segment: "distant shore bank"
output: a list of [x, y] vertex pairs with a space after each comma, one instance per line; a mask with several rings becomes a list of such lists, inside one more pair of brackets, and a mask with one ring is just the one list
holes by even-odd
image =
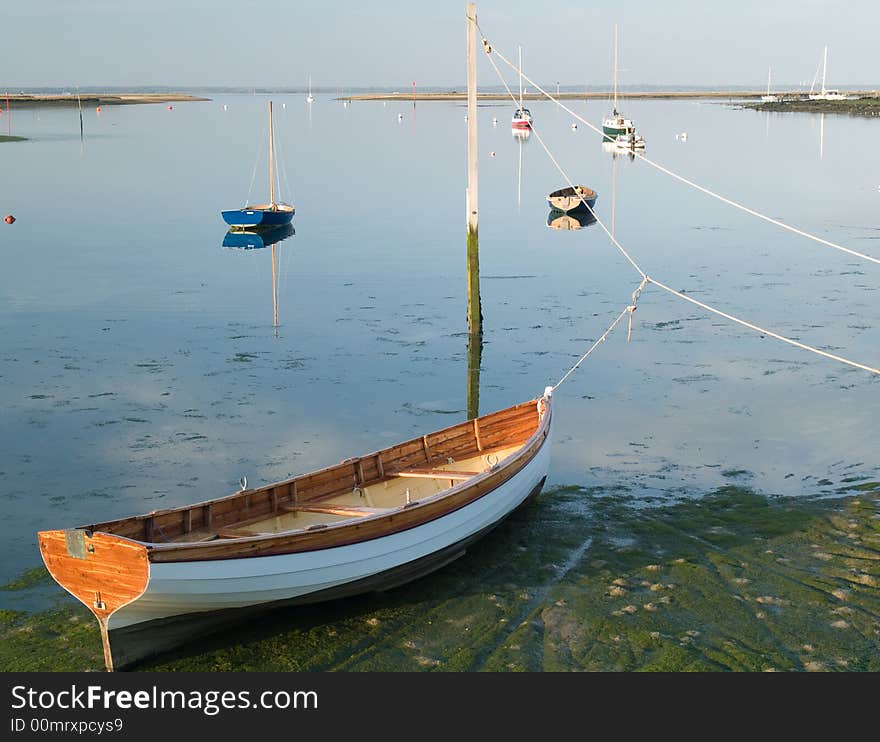
[[777, 112], [798, 112], [844, 114], [858, 116], [880, 116], [880, 97], [861, 97], [849, 100], [783, 100], [776, 102], [764, 102], [743, 104], [742, 108], [764, 111]]
[[[74, 94], [51, 94], [47, 95], [35, 94], [12, 94], [8, 95], [9, 104], [13, 109], [17, 107], [53, 106], [58, 105], [76, 105], [80, 102], [87, 106], [121, 105], [136, 104], [208, 101], [211, 99], [187, 94], [165, 93], [146, 94], [140, 93], [124, 94], [83, 93], [78, 96]], [[0, 108], [5, 107], [7, 96], [0, 96]]]
[[[765, 91], [646, 91], [644, 92], [618, 92], [617, 97], [621, 99], [697, 99], [701, 98], [718, 99], [760, 99]], [[466, 92], [451, 91], [444, 93], [370, 93], [336, 97], [337, 100], [352, 101], [382, 101], [397, 100], [420, 101], [464, 101], [468, 98]], [[610, 99], [614, 96], [608, 91], [594, 92], [585, 91], [581, 92], [560, 92], [555, 98], [562, 100]], [[477, 97], [479, 101], [500, 100], [510, 100], [510, 95], [503, 93], [478, 93]], [[880, 91], [850, 91], [850, 95], [865, 97], [880, 96]], [[523, 93], [523, 100], [542, 100], [547, 98], [541, 93]], [[801, 94], [790, 93], [793, 98]]]

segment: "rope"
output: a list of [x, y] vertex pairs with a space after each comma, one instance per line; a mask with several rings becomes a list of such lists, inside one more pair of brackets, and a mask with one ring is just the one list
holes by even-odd
[[[789, 231], [851, 255], [880, 265], [880, 259], [851, 249], [799, 229], [748, 207], [694, 182], [647, 158], [644, 154], [634, 151], [635, 155], [641, 160], [664, 173], [706, 194], [743, 211]], [[609, 141], [615, 140], [554, 97], [522, 72], [522, 77], [534, 86], [546, 97]], [[493, 49], [500, 59], [513, 69], [518, 69], [496, 49]], [[484, 45], [491, 49], [488, 42], [484, 40]]]
[[[640, 275], [644, 279], [648, 278], [642, 270], [597, 216], [584, 198], [580, 197], [581, 202], [590, 212], [592, 216], [596, 217], [598, 223], [612, 242], [621, 252]], [[559, 164], [534, 126], [532, 124], [531, 129], [547, 155], [565, 179], [569, 186], [574, 189], [575, 185]], [[507, 89], [509, 94], [516, 104], [516, 101], [489, 52], [488, 53], [490, 62]]]
[[[605, 338], [627, 312], [630, 314], [630, 327], [628, 337], [631, 333], [631, 320], [637, 298], [648, 282], [653, 284], [675, 296], [690, 302], [708, 311], [753, 330], [794, 346], [839, 362], [879, 375], [880, 369], [829, 353], [770, 331], [717, 309], [683, 294], [648, 276], [615, 238], [585, 199], [581, 195], [580, 200], [615, 245], [643, 279], [639, 286], [633, 293], [633, 305], [627, 307], [624, 311], [578, 362], [571, 368], [553, 388], [554, 390], [565, 381], [582, 362]], [[533, 124], [531, 129], [549, 157], [571, 188], [576, 187], [551, 153]], [[504, 84], [516, 105], [515, 99], [491, 56], [493, 48], [484, 37], [483, 44], [490, 62]], [[541, 92], [552, 100], [554, 99], [523, 73], [523, 77], [536, 86]], [[502, 60], [515, 69], [500, 53], [494, 50]], [[591, 123], [584, 121], [589, 126], [598, 131]]]
[[654, 279], [649, 277], [647, 281], [670, 293], [694, 304], [708, 311], [756, 331], [767, 335], [783, 342], [857, 368], [880, 375], [880, 369], [856, 362], [821, 350], [788, 338], [723, 312], [693, 298], [685, 295], [669, 287]]
[[563, 376], [552, 388], [553, 393], [559, 387], [606, 338], [625, 315], [629, 314], [631, 318], [632, 313], [637, 308], [634, 306], [627, 306], [621, 313], [595, 342]]

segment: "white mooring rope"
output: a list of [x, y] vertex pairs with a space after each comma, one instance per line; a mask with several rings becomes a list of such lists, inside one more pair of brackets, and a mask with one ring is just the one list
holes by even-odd
[[[679, 298], [683, 299], [719, 316], [785, 343], [856, 368], [880, 375], [880, 369], [827, 352], [784, 336], [722, 311], [673, 289], [647, 275], [611, 233], [582, 195], [579, 199], [595, 219], [612, 242], [642, 277], [642, 281], [633, 294], [633, 304], [626, 307], [602, 335], [553, 387], [554, 392], [610, 333], [626, 314], [630, 314], [630, 327], [627, 340], [631, 336], [632, 314], [636, 310], [635, 301], [648, 282]], [[507, 64], [519, 73], [519, 68], [514, 66], [499, 52], [491, 46], [478, 26], [487, 56], [515, 105], [517, 101], [491, 56], [493, 51]], [[855, 255], [880, 263], [880, 261], [813, 236], [755, 212], [759, 216], [791, 230]], [[571, 188], [575, 188], [574, 184], [559, 164], [533, 125], [532, 130], [545, 152]], [[667, 170], [661, 166], [656, 167], [697, 188], [722, 199], [727, 200]], [[523, 78], [530, 82], [552, 101], [556, 100], [523, 73]], [[599, 133], [598, 129], [560, 103], [562, 107]], [[747, 207], [742, 207], [734, 202], [729, 203], [752, 213]], [[655, 164], [640, 154], [639, 156], [651, 165]]]

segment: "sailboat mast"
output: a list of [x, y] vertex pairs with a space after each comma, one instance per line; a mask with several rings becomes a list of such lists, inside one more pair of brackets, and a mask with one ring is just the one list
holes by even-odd
[[274, 166], [274, 142], [273, 119], [273, 112], [272, 101], [268, 101], [269, 119], [269, 168], [270, 204], [274, 210], [275, 204], [275, 189]]
[[523, 106], [522, 77], [522, 49], [520, 45], [518, 48], [519, 60], [518, 64], [519, 76], [519, 104], [520, 110]]
[[615, 114], [617, 111], [617, 106], [618, 102], [617, 98], [618, 92], [618, 28], [616, 23], [614, 29], [614, 93], [613, 91], [614, 98], [613, 106]]
[[824, 48], [823, 63], [822, 89], [821, 91], [824, 96], [826, 93], [826, 83], [827, 61], [827, 44]]
[[768, 67], [768, 80], [767, 93], [768, 97], [770, 95], [771, 83], [771, 70], [773, 69]]

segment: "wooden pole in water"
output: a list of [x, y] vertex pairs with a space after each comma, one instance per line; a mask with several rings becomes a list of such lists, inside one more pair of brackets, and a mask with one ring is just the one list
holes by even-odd
[[81, 143], [84, 137], [83, 122], [82, 110], [81, 99], [78, 86], [77, 89], [77, 94], [79, 114], [80, 131], [81, 137]]
[[467, 73], [468, 105], [467, 109], [468, 153], [467, 220], [467, 277], [469, 338], [468, 343], [468, 366], [467, 411], [468, 419], [479, 417], [479, 385], [482, 345], [482, 319], [479, 278], [478, 207], [477, 103], [476, 62], [477, 36], [476, 31], [476, 5], [470, 1], [466, 8], [467, 42]]
[[468, 319], [469, 334], [474, 335], [482, 335], [482, 318], [479, 285], [478, 221], [478, 177], [476, 51], [477, 47], [476, 22], [476, 5], [469, 1], [466, 12], [467, 36], [467, 84], [468, 92], [467, 119], [468, 141], [467, 152], [468, 160], [467, 215], [467, 249]]

